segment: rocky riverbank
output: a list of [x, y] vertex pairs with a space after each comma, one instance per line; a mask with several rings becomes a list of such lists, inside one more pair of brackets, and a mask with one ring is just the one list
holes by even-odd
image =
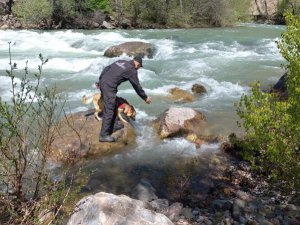
[[[206, 192], [198, 193], [191, 193], [187, 195], [180, 201], [175, 201], [171, 199], [164, 199], [158, 198], [157, 191], [148, 180], [143, 179], [133, 190], [132, 198], [122, 195], [118, 196], [107, 193], [100, 193], [86, 197], [77, 203], [68, 225], [83, 224], [89, 225], [92, 222], [100, 222], [104, 225], [109, 225], [123, 223], [138, 224], [149, 225], [147, 224], [203, 225], [282, 225], [295, 225], [300, 224], [300, 210], [299, 193], [295, 192], [289, 195], [285, 195], [266, 182], [266, 178], [251, 171], [249, 166], [245, 161], [241, 161], [234, 158], [225, 166], [215, 158], [212, 160], [214, 165], [211, 169], [211, 180], [206, 180], [209, 184], [209, 188]], [[92, 206], [94, 210], [89, 210]]]

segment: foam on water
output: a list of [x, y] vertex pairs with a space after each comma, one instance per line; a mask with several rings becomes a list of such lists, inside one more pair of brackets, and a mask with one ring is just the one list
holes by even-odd
[[136, 116], [136, 120], [140, 121], [141, 120], [146, 121], [150, 121], [156, 119], [155, 117], [151, 116], [150, 116], [144, 111], [140, 109], [136, 108], [135, 109], [137, 113]]
[[206, 88], [207, 86], [209, 91], [208, 93], [208, 97], [206, 98], [213, 99], [235, 99], [240, 98], [240, 96], [248, 90], [248, 87], [244, 87], [240, 85], [237, 83], [233, 83], [226, 81], [218, 82], [217, 80], [203, 76], [203, 77], [200, 78], [196, 80], [203, 84]]
[[48, 61], [44, 68], [46, 69], [50, 69], [55, 68], [55, 70], [63, 71], [67, 71], [78, 72], [85, 70], [91, 66], [97, 59], [73, 59], [57, 58], [53, 58]]
[[156, 40], [155, 45], [157, 50], [156, 54], [154, 58], [157, 60], [163, 60], [170, 59], [174, 57], [174, 47], [175, 41], [166, 39]]

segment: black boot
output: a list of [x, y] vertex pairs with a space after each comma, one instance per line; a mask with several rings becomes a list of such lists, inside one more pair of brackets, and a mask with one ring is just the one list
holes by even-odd
[[109, 135], [101, 136], [100, 134], [99, 141], [100, 142], [115, 142], [116, 141], [115, 138]]

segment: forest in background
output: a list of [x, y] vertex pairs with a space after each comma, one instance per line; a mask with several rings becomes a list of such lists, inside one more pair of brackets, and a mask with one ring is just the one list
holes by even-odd
[[[256, 19], [262, 19], [252, 15], [251, 9], [256, 3], [258, 11], [261, 11], [258, 1], [248, 0], [0, 0], [2, 3], [2, 11], [0, 7], [0, 14], [13, 14], [24, 23], [35, 24], [42, 24], [44, 28], [89, 28], [92, 23], [92, 21], [101, 25], [103, 21], [110, 22], [113, 26], [123, 28], [157, 28], [180, 27], [188, 28], [191, 27], [214, 27], [231, 26], [239, 22], [247, 22]], [[281, 0], [277, 6], [278, 10], [275, 16], [266, 15], [264, 19], [269, 19], [275, 21], [282, 21], [284, 10], [289, 9], [298, 15], [300, 11], [300, 5], [299, 0]]]

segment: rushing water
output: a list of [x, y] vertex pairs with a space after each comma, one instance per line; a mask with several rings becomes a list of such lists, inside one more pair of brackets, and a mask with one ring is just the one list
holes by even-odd
[[[260, 80], [264, 86], [274, 83], [284, 72], [280, 66], [284, 61], [277, 48], [275, 41], [279, 39], [281, 33], [285, 30], [284, 26], [244, 24], [234, 28], [149, 30], [91, 30], [34, 31], [26, 30], [14, 31], [8, 30], [0, 32], [0, 94], [3, 100], [9, 101], [11, 94], [9, 88], [9, 80], [5, 75], [5, 70], [9, 68], [8, 49], [8, 42], [12, 42], [12, 59], [18, 66], [17, 72], [21, 73], [27, 60], [30, 72], [35, 72], [39, 63], [38, 54], [42, 53], [45, 58], [49, 58], [49, 62], [45, 65], [43, 73], [43, 84], [50, 86], [56, 84], [60, 92], [66, 94], [68, 101], [73, 112], [84, 110], [93, 107], [81, 105], [80, 97], [85, 94], [91, 94], [97, 91], [93, 85], [103, 68], [117, 59], [105, 58], [103, 54], [107, 47], [129, 41], [142, 41], [152, 43], [157, 50], [153, 59], [144, 59], [144, 68], [139, 70], [140, 81], [147, 94], [152, 97], [152, 105], [146, 105], [135, 93], [130, 84], [122, 84], [119, 90], [119, 95], [128, 99], [137, 109], [137, 118], [138, 130], [137, 147], [128, 152], [118, 153], [117, 155], [91, 161], [84, 166], [86, 171], [94, 171], [89, 182], [91, 187], [89, 191], [105, 190], [114, 187], [119, 194], [126, 187], [130, 188], [136, 182], [127, 178], [133, 176], [141, 178], [152, 174], [156, 177], [163, 173], [156, 172], [160, 165], [173, 164], [173, 159], [199, 155], [205, 152], [217, 152], [218, 145], [203, 146], [197, 150], [194, 145], [181, 138], [163, 141], [158, 141], [152, 129], [148, 126], [148, 122], [157, 116], [167, 108], [174, 104], [167, 96], [167, 90], [173, 87], [179, 87], [189, 91], [194, 83], [201, 83], [208, 89], [208, 94], [191, 103], [182, 104], [183, 106], [192, 107], [203, 112], [207, 116], [210, 129], [206, 132], [221, 135], [226, 135], [233, 131], [237, 131], [236, 122], [237, 118], [233, 105], [248, 89], [248, 85], [255, 80]], [[125, 54], [118, 58], [129, 59]]]

